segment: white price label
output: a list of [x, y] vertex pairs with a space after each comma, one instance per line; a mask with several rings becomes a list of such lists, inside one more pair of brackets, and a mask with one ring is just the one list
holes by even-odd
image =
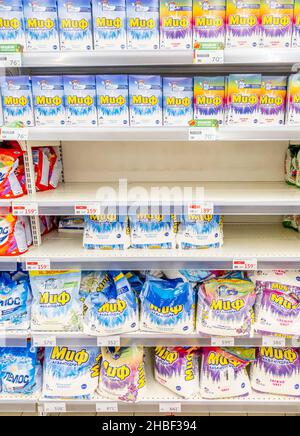
[[21, 204], [13, 204], [13, 208], [12, 211], [13, 215], [18, 216], [38, 216], [38, 204], [36, 203], [23, 203]]
[[100, 204], [98, 203], [92, 203], [88, 204], [76, 204], [75, 207], [75, 215], [88, 215], [86, 216], [93, 215], [100, 215]]
[[217, 133], [218, 133], [217, 129], [212, 127], [206, 128], [200, 128], [194, 127], [189, 129], [189, 141], [216, 141], [217, 139]]
[[235, 343], [235, 341], [233, 337], [212, 337], [211, 340], [211, 346], [216, 347], [234, 347]]
[[29, 132], [28, 128], [15, 128], [3, 127], [1, 128], [0, 129], [0, 139], [3, 140], [9, 140], [24, 141], [28, 140], [29, 134]]
[[99, 413], [114, 413], [118, 412], [118, 404], [115, 402], [107, 402], [103, 403], [96, 403], [96, 412]]
[[51, 402], [49, 403], [44, 403], [44, 412], [47, 413], [66, 413], [67, 409], [66, 408], [66, 404], [61, 402], [55, 402], [51, 403]]
[[0, 53], [0, 68], [5, 68], [9, 67], [13, 68], [17, 68], [22, 66], [22, 53], [18, 52], [14, 53]]
[[160, 403], [159, 406], [159, 412], [162, 413], [180, 413], [181, 411], [181, 403], [175, 403], [171, 402], [173, 403]]
[[50, 260], [46, 259], [44, 260], [26, 261], [26, 270], [29, 271], [46, 271], [51, 269], [51, 264]]
[[214, 207], [213, 203], [210, 203], [207, 202], [203, 203], [194, 203], [188, 204], [188, 208], [187, 213], [189, 215], [214, 215]]
[[266, 336], [262, 338], [262, 346], [265, 347], [275, 347], [282, 348], [286, 346], [286, 342], [285, 338], [279, 337]]
[[233, 270], [246, 271], [256, 271], [258, 268], [258, 263], [257, 259], [235, 259], [233, 262]]
[[55, 336], [43, 335], [34, 335], [32, 338], [32, 343], [34, 347], [52, 347], [56, 346], [56, 338]]
[[112, 336], [108, 337], [97, 337], [97, 346], [102, 347], [120, 347], [121, 345], [121, 341], [119, 336]]
[[195, 49], [194, 59], [194, 63], [197, 64], [207, 65], [208, 64], [224, 64], [224, 50], [207, 50]]

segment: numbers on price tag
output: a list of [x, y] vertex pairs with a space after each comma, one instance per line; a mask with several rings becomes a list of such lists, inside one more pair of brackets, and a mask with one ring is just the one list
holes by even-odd
[[76, 204], [75, 207], [75, 215], [88, 215], [86, 216], [95, 215], [100, 215], [100, 204], [98, 203], [91, 203], [87, 204]]
[[9, 140], [24, 141], [28, 140], [29, 136], [29, 132], [28, 128], [15, 128], [3, 127], [1, 128], [0, 129], [0, 139], [3, 140]]
[[230, 337], [212, 337], [211, 340], [211, 346], [216, 347], [234, 347], [235, 343], [235, 342], [234, 338]]
[[256, 271], [258, 268], [258, 263], [257, 259], [246, 259], [248, 260], [242, 259], [235, 259], [233, 262], [233, 270], [246, 271]]
[[108, 337], [97, 337], [97, 346], [102, 347], [120, 347], [121, 345], [121, 340], [119, 336], [112, 336]]
[[29, 271], [47, 271], [51, 269], [51, 264], [50, 260], [46, 259], [44, 260], [26, 261], [26, 270]]
[[213, 203], [206, 202], [204, 203], [192, 203], [188, 204], [188, 208], [187, 213], [189, 215], [214, 215], [214, 207]]
[[38, 216], [38, 204], [36, 203], [23, 203], [21, 204], [13, 204], [13, 207], [12, 211], [13, 215], [18, 216]]
[[17, 68], [22, 66], [22, 53], [0, 53], [0, 68]]
[[56, 342], [56, 337], [51, 335], [34, 335], [32, 338], [32, 343], [34, 347], [52, 347], [56, 346], [57, 340]]
[[66, 404], [62, 402], [52, 402], [54, 403], [49, 402], [51, 403], [44, 403], [44, 412], [47, 413], [66, 413], [67, 409], [66, 408]]
[[181, 411], [181, 403], [177, 403], [173, 402], [171, 403], [160, 403], [159, 406], [159, 412], [162, 413], [180, 413]]
[[114, 413], [118, 412], [118, 404], [115, 402], [107, 402], [103, 403], [96, 403], [96, 412], [99, 413]]
[[199, 128], [195, 127], [189, 129], [189, 141], [216, 141], [217, 139], [218, 130], [215, 128]]
[[262, 338], [262, 346], [265, 347], [273, 347], [282, 348], [286, 346], [286, 342], [285, 338], [280, 337], [266, 336]]
[[214, 64], [224, 64], [224, 50], [207, 50], [195, 49], [194, 54], [194, 63], [197, 64], [207, 65]]

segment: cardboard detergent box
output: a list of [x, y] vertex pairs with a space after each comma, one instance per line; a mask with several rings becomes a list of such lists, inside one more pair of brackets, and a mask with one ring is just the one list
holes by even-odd
[[126, 49], [127, 44], [126, 31], [126, 0], [93, 0], [92, 3], [93, 23], [94, 35], [94, 49], [97, 50], [107, 49], [114, 50]]
[[207, 120], [209, 119], [218, 121], [219, 125], [223, 125], [224, 121], [226, 104], [226, 78], [223, 76], [211, 77], [194, 77], [194, 118], [197, 120], [203, 119]]
[[227, 0], [226, 9], [226, 44], [227, 48], [244, 47], [254, 48], [259, 47], [260, 41], [260, 27], [261, 15], [260, 0]]
[[160, 76], [133, 75], [129, 77], [129, 91], [130, 113], [130, 125], [135, 126], [162, 126], [162, 80]]
[[191, 49], [193, 45], [193, 0], [186, 0], [170, 1], [160, 0], [160, 47], [163, 49]]
[[96, 90], [96, 83], [95, 76], [91, 75], [85, 76], [74, 76], [64, 76], [65, 108], [66, 106], [66, 126], [76, 126], [80, 127], [89, 126], [97, 126]]
[[23, 5], [22, 0], [0, 0], [0, 44], [21, 44], [25, 49], [26, 45], [25, 32], [25, 27], [23, 11]]
[[97, 99], [98, 121], [98, 126], [109, 126], [113, 125], [118, 126], [125, 126], [129, 125], [129, 94], [128, 75], [96, 75]]
[[225, 47], [226, 21], [226, 0], [193, 0], [193, 36], [194, 48], [198, 42], [214, 42], [223, 44]]
[[284, 125], [285, 121], [285, 116], [287, 96], [287, 76], [262, 76], [262, 85], [260, 101], [260, 124], [269, 125]]
[[294, 9], [294, 21], [292, 41], [292, 47], [295, 48], [300, 48], [300, 0], [295, 0]]
[[261, 0], [261, 40], [260, 45], [261, 47], [290, 48], [292, 44], [293, 21], [294, 13], [294, 0], [281, 0], [278, 2], [274, 0]]
[[288, 101], [287, 122], [288, 125], [300, 125], [300, 75], [299, 73], [290, 76], [289, 80], [288, 89]]
[[126, 0], [127, 26], [127, 44], [129, 49], [159, 49], [160, 34], [159, 33], [159, 0]]
[[188, 78], [167, 77], [163, 77], [163, 124], [167, 126], [188, 126], [190, 121], [193, 119], [194, 112], [193, 107], [193, 78], [187, 77]]

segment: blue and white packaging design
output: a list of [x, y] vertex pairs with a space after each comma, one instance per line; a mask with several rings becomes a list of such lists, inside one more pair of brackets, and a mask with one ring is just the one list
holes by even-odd
[[159, 4], [158, 0], [126, 0], [127, 14], [127, 41], [128, 49], [159, 49], [159, 42], [160, 38], [159, 33]]
[[138, 214], [135, 216], [130, 216], [131, 248], [158, 249], [171, 249], [176, 247], [176, 241], [174, 229], [174, 222], [173, 217], [160, 215], [148, 215]]
[[95, 76], [88, 75], [86, 76], [64, 76], [65, 108], [66, 106], [66, 126], [73, 126], [82, 127], [89, 126], [96, 126], [97, 124], [96, 90], [96, 85]]
[[0, 5], [0, 44], [21, 44], [25, 49], [26, 45], [25, 34], [25, 29], [23, 11], [23, 7], [22, 0], [1, 0]]
[[89, 51], [93, 49], [92, 20], [92, 9], [90, 0], [58, 0], [58, 12], [60, 36], [60, 46], [62, 51]]
[[3, 111], [4, 125], [21, 124], [25, 127], [30, 127], [34, 125], [33, 101], [31, 80], [29, 76], [8, 76], [0, 78], [2, 95], [2, 107]]
[[178, 231], [176, 235], [178, 245], [180, 249], [192, 249], [215, 248], [220, 248], [223, 244], [223, 217], [216, 215], [195, 215], [191, 216], [186, 216], [182, 217], [178, 227]]
[[147, 331], [183, 334], [188, 334], [194, 332], [195, 326], [195, 293], [191, 284], [180, 279], [168, 280], [164, 280], [154, 277], [148, 276], [143, 288], [140, 296], [141, 302], [141, 331]]
[[125, 126], [129, 125], [129, 98], [128, 75], [102, 75], [100, 76], [96, 76], [97, 98], [98, 122], [98, 126], [109, 126], [113, 125], [118, 126]]
[[129, 76], [129, 90], [130, 112], [130, 126], [162, 126], [162, 80], [160, 76], [134, 76]]
[[97, 50], [107, 49], [112, 50], [119, 50], [126, 49], [127, 44], [126, 33], [126, 0], [93, 0], [92, 4], [93, 8], [93, 18], [94, 40], [94, 49]]
[[82, 330], [82, 306], [79, 295], [81, 276], [81, 272], [76, 270], [68, 270], [64, 271], [30, 271], [30, 280], [33, 296], [31, 323], [31, 329], [37, 331], [77, 331]]
[[66, 116], [64, 102], [64, 84], [62, 76], [32, 76], [32, 85], [34, 106], [35, 120], [36, 126], [64, 126], [66, 123]]
[[43, 396], [49, 398], [75, 398], [88, 399], [92, 398], [98, 386], [99, 372], [100, 351], [97, 347], [71, 348], [64, 346], [59, 347], [49, 347], [45, 349], [45, 355], [43, 375]]
[[193, 120], [194, 116], [193, 103], [194, 99], [193, 78], [164, 77], [163, 80], [163, 124], [167, 126], [188, 126], [190, 121]]
[[85, 227], [83, 241], [84, 248], [90, 249], [117, 250], [123, 250], [129, 248], [130, 244], [130, 240], [128, 224], [128, 218], [114, 215], [107, 215], [99, 216], [85, 216]]
[[131, 287], [128, 281], [121, 271], [108, 273], [109, 279], [102, 288], [93, 292], [89, 293], [84, 302], [84, 332], [88, 334], [112, 335], [122, 333], [129, 333], [137, 330], [139, 326], [139, 309], [137, 296]]
[[24, 13], [26, 37], [26, 47], [28, 51], [58, 51], [60, 47], [58, 27], [58, 21], [57, 0], [24, 0]]

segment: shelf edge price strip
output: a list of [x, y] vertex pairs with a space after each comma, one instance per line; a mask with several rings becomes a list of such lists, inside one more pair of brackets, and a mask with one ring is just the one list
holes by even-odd
[[34, 347], [52, 347], [56, 346], [56, 337], [51, 335], [52, 336], [40, 335], [33, 335], [32, 338], [32, 343]]
[[51, 270], [51, 264], [50, 260], [46, 259], [44, 260], [30, 260], [26, 261], [26, 270], [29, 271], [47, 271]]
[[199, 203], [195, 202], [196, 203], [189, 203], [187, 206], [187, 215], [214, 215], [214, 204], [210, 202]]
[[12, 209], [12, 211], [13, 215], [18, 216], [38, 216], [39, 212], [38, 211], [38, 204], [36, 203], [24, 203], [22, 204], [13, 204]]
[[0, 139], [3, 140], [10, 140], [23, 141], [27, 141], [29, 137], [29, 132], [28, 128], [19, 128], [1, 127], [0, 130]]
[[159, 406], [159, 412], [162, 413], [180, 413], [181, 411], [181, 403], [173, 402], [167, 402], [165, 403], [160, 403]]
[[114, 413], [118, 412], [118, 403], [114, 402], [105, 402], [101, 403], [96, 403], [96, 412], [99, 413]]
[[218, 131], [216, 128], [204, 127], [190, 127], [189, 130], [189, 138], [188, 136], [189, 141], [217, 141]]
[[257, 259], [234, 259], [233, 262], [233, 270], [237, 271], [257, 271], [258, 269], [258, 263]]
[[102, 347], [120, 347], [121, 345], [121, 341], [119, 336], [110, 336], [102, 337], [98, 336], [97, 339], [97, 346]]
[[214, 347], [234, 347], [235, 345], [235, 341], [233, 337], [212, 337], [211, 340], [211, 346]]
[[48, 402], [50, 403], [44, 403], [44, 405], [43, 407], [44, 413], [66, 413], [67, 410], [66, 405], [65, 403], [61, 402], [52, 402], [54, 403]]
[[100, 215], [101, 210], [100, 205], [99, 203], [79, 203], [74, 206], [75, 211], [75, 215], [77, 216], [84, 215], [88, 216], [93, 215]]
[[286, 342], [285, 338], [281, 337], [265, 336], [262, 339], [262, 346], [265, 347], [274, 347], [283, 348], [286, 346]]
[[194, 49], [194, 64], [206, 65], [217, 64], [217, 65], [224, 64], [224, 45], [221, 43], [211, 42], [196, 43]]

